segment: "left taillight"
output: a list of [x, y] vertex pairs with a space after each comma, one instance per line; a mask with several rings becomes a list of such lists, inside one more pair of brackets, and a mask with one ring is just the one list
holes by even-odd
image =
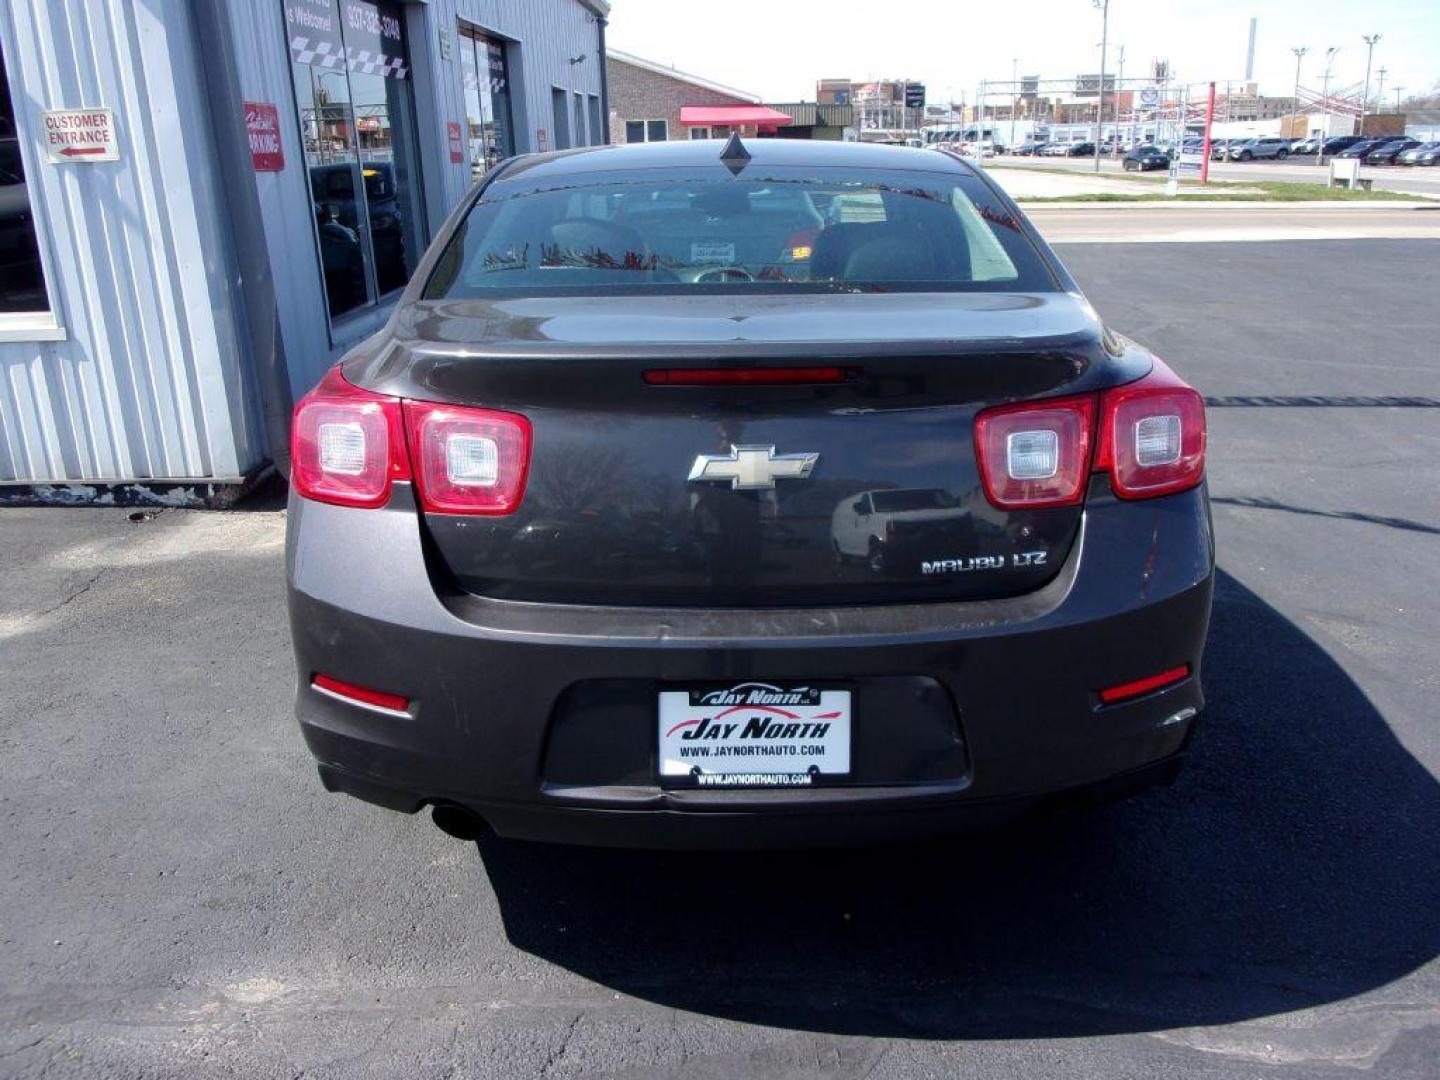
[[388, 501], [393, 480], [410, 480], [410, 463], [405, 447], [400, 400], [361, 389], [346, 381], [337, 367], [330, 370], [318, 385], [297, 404], [292, 425], [292, 480], [299, 494], [309, 499], [344, 506], [371, 508], [382, 506]]
[[531, 424], [524, 415], [494, 410], [406, 400], [404, 409], [422, 509], [429, 512], [453, 514], [504, 515], [516, 511], [524, 494], [531, 452]]
[[336, 366], [297, 406], [292, 427], [292, 480], [298, 493], [311, 500], [352, 507], [373, 508], [387, 504], [393, 481], [415, 481], [420, 509], [432, 513], [502, 515], [516, 511], [523, 497], [531, 454], [531, 425], [524, 415], [487, 409], [395, 398], [366, 391], [345, 380]]

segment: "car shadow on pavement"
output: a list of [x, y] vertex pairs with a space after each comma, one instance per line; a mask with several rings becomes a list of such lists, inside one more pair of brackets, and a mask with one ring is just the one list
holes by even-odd
[[1406, 751], [1356, 683], [1302, 630], [1224, 573], [1219, 577], [1206, 673], [1209, 708], [1186, 771], [1174, 786], [1101, 809], [1058, 811], [1001, 832], [900, 849], [716, 855], [594, 850], [483, 840], [479, 846], [511, 944], [618, 992], [691, 1012], [785, 1028], [863, 1035], [933, 1038], [1078, 1036], [1234, 1022], [1342, 999], [1385, 985], [1440, 953], [1440, 784]]

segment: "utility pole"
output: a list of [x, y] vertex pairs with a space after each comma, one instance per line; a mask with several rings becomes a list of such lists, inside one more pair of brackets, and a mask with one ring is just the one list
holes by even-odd
[[[1308, 51], [1308, 47], [1292, 47], [1292, 52], [1296, 58], [1296, 71], [1294, 89], [1294, 116], [1298, 120], [1300, 107], [1299, 96], [1301, 65], [1304, 56]], [[1317, 145], [1317, 156], [1320, 151]], [[1308, 138], [1308, 132], [1304, 133]]]
[[1324, 165], [1324, 143], [1329, 137], [1329, 132], [1331, 108], [1328, 93], [1328, 89], [1334, 55], [1339, 51], [1340, 47], [1328, 47], [1326, 53], [1326, 65], [1323, 76], [1322, 95], [1325, 119], [1316, 156], [1318, 165]]
[[1383, 109], [1384, 87], [1385, 79], [1387, 74], [1387, 70], [1383, 65], [1378, 71], [1378, 87], [1376, 96], [1380, 107]]
[[1010, 135], [1010, 152], [1014, 154], [1015, 146], [1015, 128], [1016, 114], [1018, 110], [1019, 91], [1018, 72], [1018, 58], [1012, 58], [1012, 101]]
[[1361, 105], [1361, 113], [1359, 119], [1359, 128], [1357, 134], [1363, 136], [1366, 116], [1368, 110], [1371, 67], [1371, 61], [1375, 44], [1380, 40], [1381, 35], [1375, 34], [1373, 35], [1362, 35], [1362, 40], [1367, 44], [1367, 56], [1364, 89]]
[[1102, 11], [1102, 36], [1100, 64], [1099, 94], [1096, 117], [1096, 135], [1094, 145], [1094, 172], [1098, 174], [1100, 170], [1100, 151], [1102, 138], [1105, 95], [1105, 66], [1108, 47], [1108, 12], [1109, 0], [1092, 0], [1093, 5]]
[[1395, 105], [1395, 113], [1399, 114], [1401, 107], [1401, 93], [1404, 88], [1403, 86], [1397, 86], [1393, 88], [1395, 95], [1396, 102]]
[[1120, 96], [1123, 91], [1123, 71], [1125, 51], [1125, 46], [1122, 44], [1117, 46], [1118, 57], [1117, 86], [1113, 109], [1116, 133], [1117, 151], [1119, 142], [1119, 118]]

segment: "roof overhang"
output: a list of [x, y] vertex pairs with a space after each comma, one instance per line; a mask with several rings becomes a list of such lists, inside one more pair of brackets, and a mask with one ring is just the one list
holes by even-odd
[[761, 105], [721, 105], [717, 106], [681, 106], [680, 121], [683, 125], [696, 126], [708, 126], [723, 125], [736, 126], [753, 125], [763, 128], [773, 128], [793, 124], [793, 118], [787, 114]]

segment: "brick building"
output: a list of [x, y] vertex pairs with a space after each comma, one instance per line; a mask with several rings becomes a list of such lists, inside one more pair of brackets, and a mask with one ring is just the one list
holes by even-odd
[[774, 133], [779, 127], [793, 123], [789, 115], [764, 107], [756, 95], [610, 48], [607, 52], [607, 74], [612, 141], [616, 143], [726, 137], [734, 130], [745, 136]]

